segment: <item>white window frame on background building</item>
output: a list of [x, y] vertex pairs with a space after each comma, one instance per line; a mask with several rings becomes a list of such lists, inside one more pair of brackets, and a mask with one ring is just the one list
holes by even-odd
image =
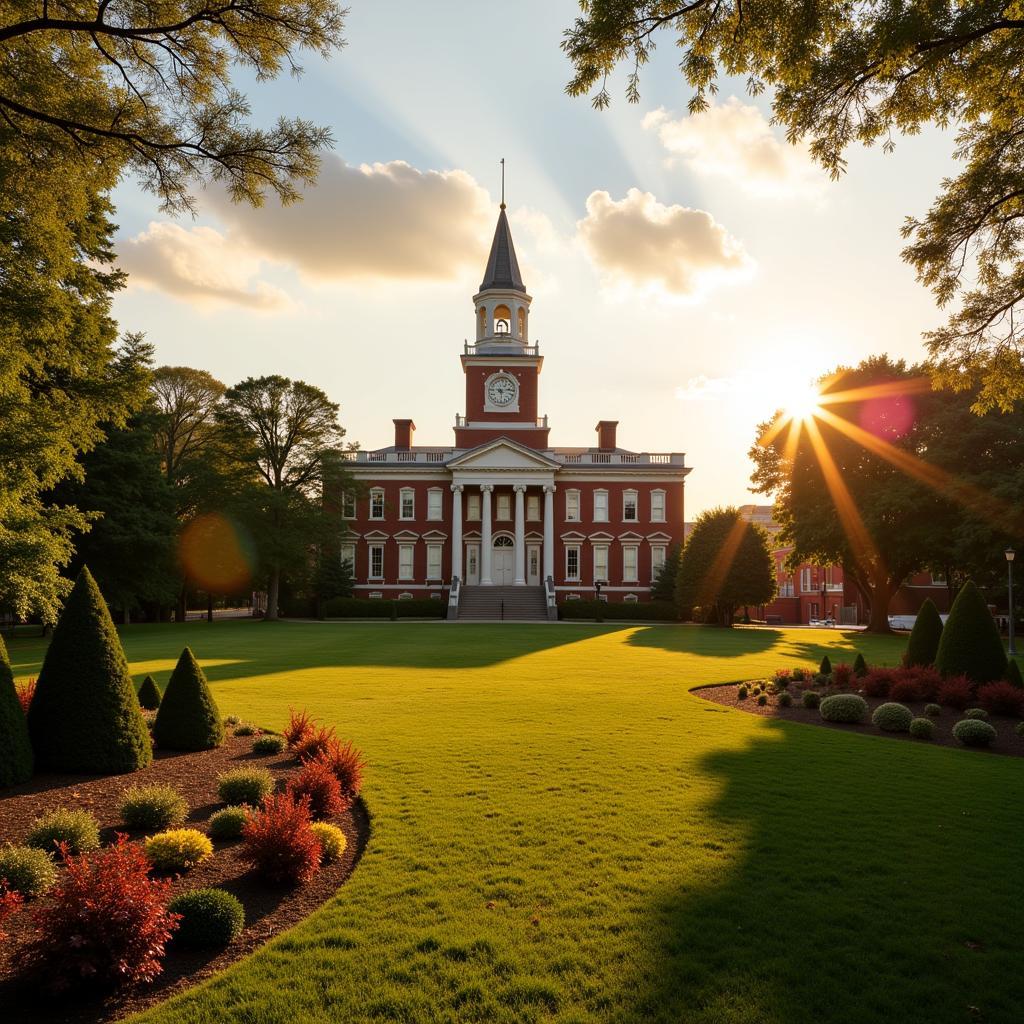
[[348, 561], [350, 571], [354, 572], [355, 566], [355, 552], [356, 546], [354, 542], [343, 542], [340, 547], [340, 562], [343, 564]]
[[540, 495], [531, 494], [526, 496], [526, 521], [540, 521], [541, 517]]
[[653, 523], [662, 523], [666, 522], [666, 491], [661, 489], [656, 489], [651, 492], [650, 499], [651, 506], [650, 511], [650, 521]]
[[507, 492], [500, 492], [495, 497], [495, 517], [497, 521], [511, 521], [512, 517], [512, 505], [511, 500], [512, 496]]
[[[384, 567], [384, 543], [370, 543], [368, 547], [369, 552], [368, 571], [368, 578], [375, 580], [382, 580], [384, 575], [383, 571]], [[379, 562], [379, 566], [374, 564]]]
[[622, 546], [623, 558], [622, 583], [635, 583], [639, 582], [639, 546], [636, 544], [625, 544]]
[[405, 487], [400, 489], [400, 503], [399, 518], [406, 521], [415, 519], [415, 490], [409, 487]]
[[428, 521], [442, 521], [443, 517], [443, 492], [441, 488], [437, 487], [431, 487], [427, 493], [427, 515], [426, 517]]
[[651, 546], [651, 583], [656, 582], [661, 569], [665, 564], [667, 556], [667, 547], [663, 544], [656, 544]]
[[607, 523], [609, 514], [608, 500], [609, 492], [605, 489], [598, 489], [593, 492], [593, 510], [592, 521], [595, 523]]
[[810, 593], [814, 592], [811, 582], [812, 578], [812, 575], [810, 567], [803, 567], [800, 572], [800, 593]]
[[442, 580], [442, 561], [443, 543], [431, 542], [426, 545], [427, 563], [427, 581]]
[[347, 520], [351, 520], [357, 518], [356, 501], [354, 492], [346, 490], [342, 492], [342, 517]]
[[580, 522], [580, 503], [581, 493], [579, 489], [572, 488], [565, 491], [565, 520], [568, 522]]
[[370, 490], [369, 503], [369, 519], [374, 520], [383, 520], [385, 517], [385, 493], [383, 488], [373, 488]]
[[466, 517], [467, 521], [480, 521], [481, 517], [481, 495], [477, 493], [472, 493], [466, 496]]
[[581, 578], [580, 572], [581, 568], [581, 548], [580, 544], [565, 544], [565, 577], [567, 581], [578, 582]]
[[628, 522], [637, 522], [639, 518], [638, 497], [638, 491], [630, 489], [623, 492], [623, 521]]
[[607, 583], [609, 579], [609, 545], [606, 543], [592, 544], [592, 555], [593, 577], [594, 582], [598, 582]]
[[398, 565], [398, 579], [402, 581], [414, 580], [415, 545], [412, 543], [403, 542], [398, 545], [399, 554]]

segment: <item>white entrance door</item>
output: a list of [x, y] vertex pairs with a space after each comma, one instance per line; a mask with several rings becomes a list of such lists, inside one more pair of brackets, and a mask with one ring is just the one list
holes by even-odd
[[541, 546], [538, 544], [527, 544], [527, 583], [531, 586], [539, 586], [541, 582]]
[[476, 543], [470, 543], [466, 545], [466, 558], [465, 560], [466, 572], [465, 584], [469, 585], [478, 585], [480, 581], [480, 566], [479, 562], [480, 546]]
[[514, 568], [513, 564], [514, 542], [510, 537], [499, 537], [495, 539], [492, 558], [492, 581], [495, 586], [511, 586], [514, 581]]

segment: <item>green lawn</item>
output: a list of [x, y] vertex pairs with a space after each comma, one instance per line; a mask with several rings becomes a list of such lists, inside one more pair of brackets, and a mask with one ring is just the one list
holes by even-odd
[[[1020, 1021], [1024, 936], [1019, 887], [1024, 856], [1024, 761], [765, 720], [712, 705], [687, 692], [694, 685], [766, 674], [782, 664], [851, 660], [854, 641], [870, 660], [895, 662], [903, 641], [820, 631], [575, 625], [317, 624], [229, 622], [129, 628], [123, 634], [133, 672], [166, 682], [182, 645], [188, 642], [206, 667], [222, 709], [279, 728], [290, 705], [306, 707], [358, 742], [370, 760], [364, 794], [373, 815], [373, 835], [361, 865], [339, 895], [305, 923], [211, 982], [137, 1019], [164, 1024], [404, 1021], [704, 1022], [708, 1024]], [[10, 645], [16, 676], [36, 673], [42, 641], [18, 639]]]

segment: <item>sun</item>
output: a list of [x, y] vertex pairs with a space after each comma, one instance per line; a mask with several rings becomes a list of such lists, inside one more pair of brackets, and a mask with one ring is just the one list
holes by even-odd
[[821, 408], [821, 394], [817, 386], [811, 383], [792, 382], [789, 387], [784, 390], [782, 396], [782, 407], [788, 420], [805, 421], [814, 417], [818, 414]]

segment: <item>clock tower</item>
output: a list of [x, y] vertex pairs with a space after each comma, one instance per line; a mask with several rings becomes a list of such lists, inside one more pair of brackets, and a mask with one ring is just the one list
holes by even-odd
[[506, 436], [532, 448], [545, 449], [548, 445], [547, 418], [538, 416], [538, 380], [543, 362], [538, 346], [529, 342], [529, 308], [532, 300], [523, 283], [512, 239], [505, 206], [502, 201], [491, 248], [480, 289], [474, 297], [475, 343], [466, 342], [461, 359], [466, 383], [465, 415], [456, 418], [456, 447], [469, 449], [499, 436]]

